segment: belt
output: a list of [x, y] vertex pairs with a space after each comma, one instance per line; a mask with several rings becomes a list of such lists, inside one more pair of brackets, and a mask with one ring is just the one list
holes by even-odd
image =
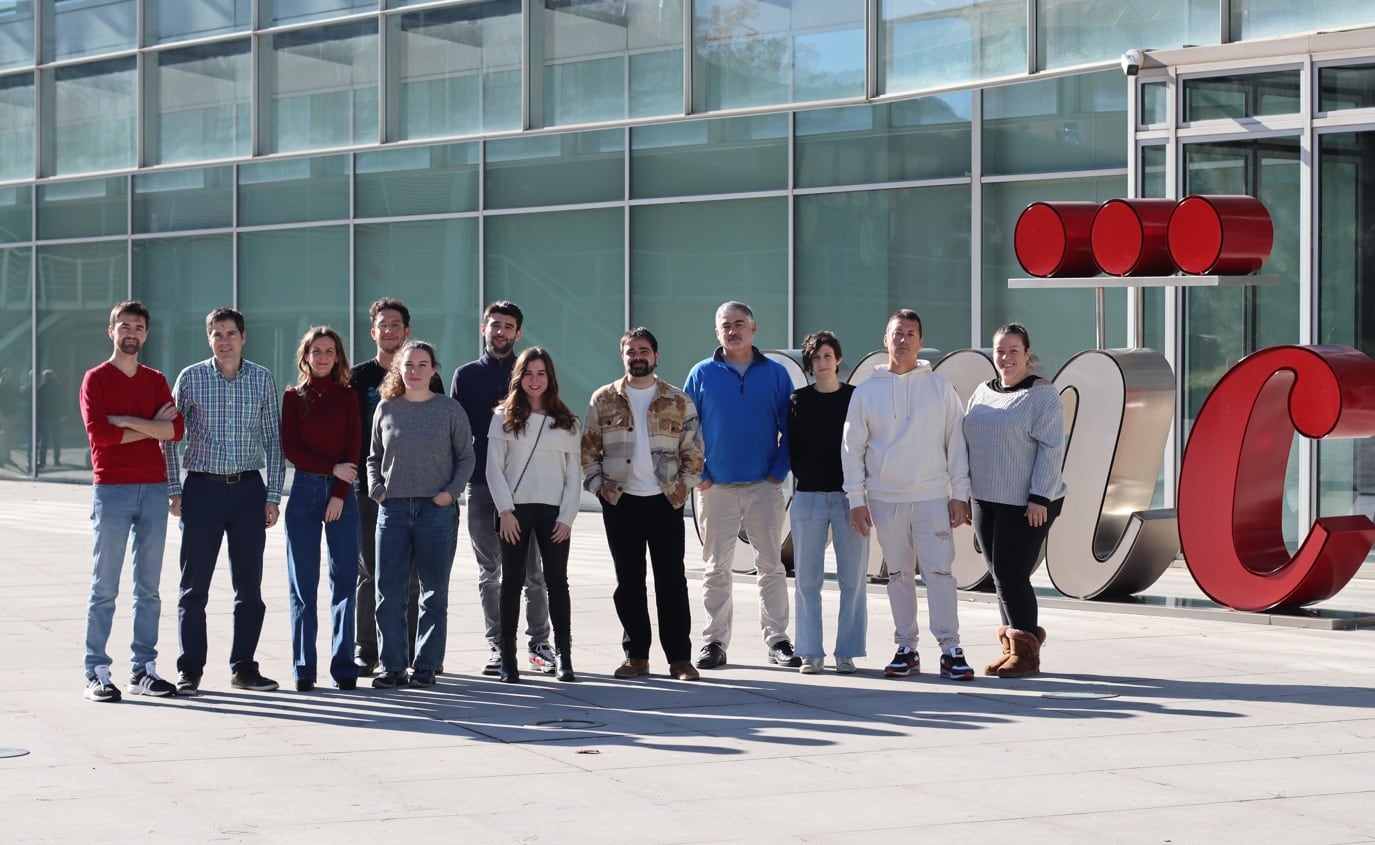
[[227, 484], [235, 484], [251, 476], [255, 476], [260, 477], [257, 470], [250, 470], [227, 474], [216, 474], [198, 471], [189, 471], [187, 475]]

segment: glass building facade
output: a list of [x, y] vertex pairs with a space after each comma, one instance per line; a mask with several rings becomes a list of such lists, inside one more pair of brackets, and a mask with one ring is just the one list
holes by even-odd
[[[1250, 192], [1270, 206], [1277, 232], [1270, 288], [1107, 293], [1107, 344], [1160, 348], [1179, 373], [1179, 434], [1221, 372], [1250, 350], [1280, 342], [1342, 342], [1375, 352], [1375, 316], [1364, 322], [1366, 281], [1375, 282], [1375, 31], [1375, 6], [1363, 0], [537, 0], [0, 0], [0, 475], [89, 480], [88, 451], [75, 395], [83, 371], [110, 354], [104, 327], [110, 305], [132, 295], [155, 314], [145, 360], [169, 375], [207, 356], [202, 318], [215, 305], [233, 304], [248, 317], [246, 357], [271, 367], [283, 387], [293, 379], [295, 343], [310, 324], [339, 327], [357, 359], [371, 356], [366, 306], [385, 294], [412, 306], [414, 335], [436, 343], [445, 373], [479, 353], [480, 306], [496, 297], [516, 300], [526, 312], [525, 341], [552, 349], [571, 405], [619, 373], [616, 339], [627, 326], [648, 325], [661, 339], [661, 374], [676, 383], [713, 348], [712, 313], [721, 300], [741, 298], [757, 310], [760, 347], [793, 348], [813, 329], [836, 330], [855, 361], [878, 346], [886, 315], [904, 305], [923, 313], [928, 348], [986, 347], [991, 329], [1013, 318], [1029, 324], [1048, 374], [1096, 341], [1094, 292], [1010, 290], [1013, 223], [1028, 201]], [[1294, 447], [1292, 520], [1375, 508], [1375, 449], [1345, 442]], [[1117, 59], [1128, 48], [1148, 49], [1138, 77], [1124, 77]], [[1167, 460], [1159, 499], [1170, 505], [1179, 438]]]

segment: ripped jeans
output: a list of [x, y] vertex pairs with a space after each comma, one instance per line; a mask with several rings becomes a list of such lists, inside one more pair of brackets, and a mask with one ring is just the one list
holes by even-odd
[[957, 601], [957, 588], [951, 571], [955, 553], [948, 511], [948, 499], [897, 503], [871, 502], [869, 506], [878, 542], [885, 558], [889, 575], [887, 592], [895, 626], [894, 640], [897, 645], [917, 649], [918, 633], [915, 576], [919, 568], [926, 591], [930, 631], [945, 653], [959, 645]]

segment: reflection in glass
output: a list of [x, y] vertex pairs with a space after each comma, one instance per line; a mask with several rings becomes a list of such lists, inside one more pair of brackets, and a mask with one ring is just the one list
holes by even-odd
[[127, 177], [119, 176], [103, 178], [37, 184], [37, 226], [39, 239], [57, 239], [122, 235], [127, 233]]
[[404, 14], [391, 30], [393, 51], [399, 64], [400, 106], [400, 140], [517, 129], [521, 128], [521, 50], [523, 26], [520, 0], [486, 0], [474, 3]]
[[7, 243], [30, 240], [32, 227], [31, 200], [31, 188], [28, 184], [14, 186], [0, 187], [0, 243]]
[[355, 13], [377, 10], [376, 0], [263, 0], [263, 13], [270, 26], [297, 23]]
[[[542, 11], [544, 38], [544, 123], [548, 126], [683, 113], [682, 49], [683, 39], [682, 0], [626, 0], [620, 3], [603, 0], [545, 0]], [[627, 66], [632, 75], [627, 85]]]
[[43, 0], [44, 61], [51, 62], [131, 49], [137, 47], [137, 0]]
[[[1091, 178], [1057, 179], [986, 184], [983, 189], [983, 266], [980, 340], [987, 342], [994, 328], [1011, 321], [1024, 323], [1031, 333], [1034, 348], [1041, 361], [1041, 371], [1052, 376], [1072, 356], [1086, 349], [1095, 348], [1095, 292], [1086, 289], [1057, 291], [1053, 296], [1035, 290], [1009, 289], [1007, 279], [1025, 275], [1014, 253], [1013, 230], [1020, 212], [1032, 201], [1101, 201], [1126, 195], [1126, 180], [1122, 175]], [[1126, 346], [1126, 297], [1123, 289], [1109, 289], [1105, 296], [1107, 340], [1108, 347]]]
[[[710, 355], [717, 345], [713, 335], [715, 309], [723, 302], [744, 297], [756, 315], [758, 330], [754, 343], [759, 349], [786, 348], [790, 342], [788, 322], [788, 200], [782, 196], [705, 202], [631, 207], [631, 285], [630, 326], [643, 325], [653, 330], [660, 344], [660, 376], [680, 386], [692, 365]], [[603, 352], [607, 359], [614, 350]]]
[[786, 188], [788, 175], [788, 133], [787, 114], [777, 114], [631, 127], [631, 193], [633, 198], [718, 194]]
[[362, 218], [475, 211], [477, 207], [479, 143], [467, 143], [397, 148], [358, 153], [355, 158], [355, 215]]
[[706, 111], [861, 96], [865, 93], [865, 0], [697, 0], [693, 6], [693, 25], [695, 110]]
[[1219, 3], [1215, 0], [1120, 0], [1110, 3], [1086, 3], [1081, 0], [1038, 0], [1038, 68], [1046, 69], [1117, 60], [1127, 45], [1164, 49], [1193, 45], [1219, 44], [1220, 26]]
[[54, 85], [54, 106], [52, 115], [45, 119], [44, 134], [52, 138], [53, 156], [51, 172], [56, 175], [128, 168], [135, 166], [136, 87], [135, 57], [130, 57], [62, 67], [43, 72]]
[[210, 357], [205, 328], [205, 317], [215, 308], [233, 303], [233, 236], [228, 233], [162, 238], [143, 238], [132, 241], [131, 263], [132, 296], [148, 305], [152, 313], [149, 341], [141, 357], [144, 363], [162, 371], [171, 384], [186, 366]]
[[1302, 3], [1291, 0], [1230, 0], [1230, 33], [1233, 41], [1249, 40], [1287, 34], [1309, 33], [1371, 23], [1371, 9], [1369, 0], [1308, 0]]
[[126, 298], [129, 285], [126, 241], [101, 242], [37, 247], [37, 361], [29, 388], [36, 403], [36, 465], [38, 473], [86, 481], [90, 480], [89, 449], [78, 405], [79, 386], [86, 370], [110, 357], [110, 341], [105, 331], [110, 306]]
[[882, 95], [1027, 73], [1027, 0], [958, 0], [933, 4], [928, 0], [880, 0], [878, 88]]
[[1142, 83], [1139, 90], [1141, 109], [1140, 121], [1143, 126], [1166, 124], [1169, 118], [1167, 85], [1163, 82]]
[[378, 70], [377, 21], [363, 20], [314, 29], [285, 31], [271, 36], [267, 62], [271, 75], [271, 150], [278, 153], [376, 142], [378, 133]]
[[[1320, 307], [1318, 343], [1351, 345], [1370, 355], [1375, 353], [1375, 273], [1375, 230], [1368, 223], [1375, 214], [1375, 131], [1319, 135], [1319, 222], [1314, 232], [1319, 245], [1318, 300]], [[1325, 516], [1356, 513], [1375, 515], [1375, 438], [1321, 440], [1318, 445], [1319, 513]]]
[[159, 44], [193, 38], [199, 38], [245, 31], [251, 26], [251, 0], [199, 0], [195, 3], [184, 0], [145, 0], [145, 17], [148, 21], [150, 43]]
[[349, 215], [349, 155], [335, 155], [318, 157], [258, 162], [239, 166], [238, 225], [251, 226], [347, 219]]
[[1291, 70], [1220, 77], [1187, 79], [1183, 81], [1184, 99], [1184, 121], [1194, 121], [1225, 119], [1239, 119], [1271, 115], [1299, 113], [1300, 109], [1300, 71]]
[[624, 132], [620, 129], [603, 130], [487, 141], [484, 203], [490, 208], [536, 207], [552, 205], [619, 200], [624, 198]]
[[810, 187], [903, 181], [968, 175], [970, 171], [971, 143], [970, 113], [971, 95], [968, 91], [943, 95], [870, 105], [799, 111], [795, 116], [797, 187]]
[[35, 65], [33, 5], [32, 0], [11, 0], [0, 4], [0, 69]]
[[346, 225], [243, 233], [239, 234], [239, 307], [246, 319], [244, 357], [272, 370], [280, 391], [296, 382], [295, 350], [303, 333], [313, 325], [331, 325], [345, 337], [349, 324], [349, 237]]
[[35, 114], [33, 73], [27, 72], [0, 77], [0, 180], [32, 179], [35, 175], [34, 160], [34, 130]]
[[476, 218], [360, 224], [355, 229], [355, 266], [354, 360], [366, 360], [377, 353], [369, 334], [368, 307], [379, 298], [400, 298], [412, 312], [412, 336], [433, 343], [439, 354], [445, 386], [455, 366], [476, 358], [479, 352], [478, 258], [479, 254], [478, 225]]
[[31, 293], [31, 249], [27, 247], [0, 248], [0, 477], [13, 477], [32, 474], [32, 425], [29, 382], [33, 369], [32, 360], [33, 327]]
[[[548, 347], [556, 363], [561, 396], [570, 407], [583, 408], [594, 389], [621, 374], [616, 340], [620, 332], [625, 299], [624, 208], [614, 208], [488, 217], [486, 222], [485, 299], [507, 299], [518, 303], [525, 315], [522, 344]], [[663, 348], [663, 335], [655, 330]]]
[[1126, 92], [1120, 71], [1110, 71], [988, 88], [983, 91], [984, 132], [983, 137], [985, 172], [992, 174], [1032, 173], [1126, 167]]
[[822, 328], [832, 330], [850, 347], [851, 364], [878, 347], [887, 317], [900, 307], [915, 307], [924, 320], [923, 345], [949, 352], [970, 346], [971, 302], [970, 191], [967, 185], [819, 194], [797, 197], [795, 328], [792, 347], [797, 349], [807, 334]]
[[1319, 111], [1326, 112], [1362, 108], [1375, 108], [1375, 64], [1344, 67], [1336, 66], [1323, 67], [1318, 70], [1319, 86]]
[[228, 166], [135, 173], [133, 177], [132, 219], [134, 233], [151, 233], [228, 227], [232, 225], [233, 195], [233, 169]]
[[251, 63], [250, 42], [246, 39], [151, 53], [147, 60], [152, 66], [149, 82], [149, 130], [147, 156], [150, 163], [171, 163], [246, 156], [250, 153], [251, 123]]

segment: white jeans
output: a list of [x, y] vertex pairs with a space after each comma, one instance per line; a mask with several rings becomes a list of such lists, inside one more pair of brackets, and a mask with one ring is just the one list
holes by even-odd
[[889, 579], [887, 591], [895, 626], [894, 641], [900, 646], [917, 648], [918, 634], [915, 576], [918, 566], [927, 593], [929, 628], [945, 652], [959, 645], [957, 602], [957, 587], [951, 571], [955, 553], [949, 519], [948, 500], [943, 499], [897, 503], [871, 502], [870, 510], [879, 544], [887, 564]]
[[713, 485], [710, 489], [697, 495], [697, 512], [702, 531], [704, 574], [704, 604], [709, 620], [702, 633], [704, 643], [718, 642], [726, 647], [730, 646], [733, 611], [732, 565], [739, 531], [742, 525], [754, 551], [760, 599], [760, 623], [765, 642], [771, 646], [788, 638], [789, 611], [788, 587], [781, 557], [784, 499], [781, 485], [762, 481], [748, 484]]

